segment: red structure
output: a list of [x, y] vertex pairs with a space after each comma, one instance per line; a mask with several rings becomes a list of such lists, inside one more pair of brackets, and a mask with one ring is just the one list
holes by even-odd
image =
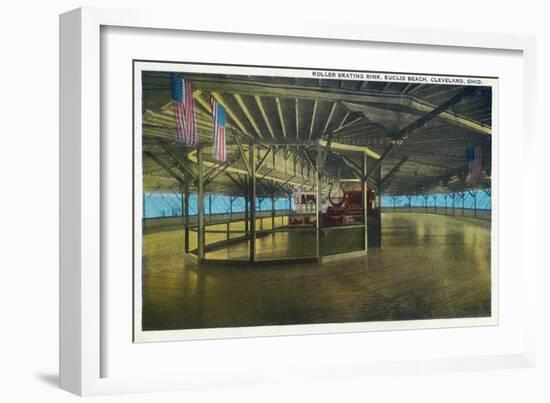
[[[344, 190], [342, 200], [340, 203], [335, 203], [328, 199], [331, 205], [327, 208], [326, 212], [322, 214], [323, 227], [331, 227], [345, 225], [363, 224], [363, 210], [361, 198], [362, 194], [361, 190]], [[367, 217], [377, 217], [379, 208], [376, 204], [374, 194], [371, 189], [367, 189]]]

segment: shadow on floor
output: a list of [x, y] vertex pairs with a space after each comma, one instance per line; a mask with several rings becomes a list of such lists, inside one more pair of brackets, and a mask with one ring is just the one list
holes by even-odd
[[36, 378], [40, 380], [44, 383], [50, 386], [58, 388], [59, 386], [59, 376], [58, 374], [48, 373], [38, 373], [40, 374], [35, 374]]

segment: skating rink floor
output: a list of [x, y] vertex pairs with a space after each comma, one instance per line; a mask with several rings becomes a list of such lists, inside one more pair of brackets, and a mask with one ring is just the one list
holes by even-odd
[[[491, 315], [491, 245], [490, 222], [470, 218], [414, 213], [383, 213], [382, 218], [382, 248], [370, 248], [366, 256], [336, 260], [322, 264], [314, 263], [245, 265], [198, 265], [184, 262], [182, 229], [157, 230], [143, 236], [143, 303], [142, 330], [158, 330], [273, 325], [378, 321], [447, 318], [482, 317]], [[258, 259], [314, 255], [315, 233], [277, 233], [257, 238]], [[356, 229], [324, 233], [322, 243], [325, 252], [330, 248], [346, 251], [354, 250], [361, 245], [361, 234]], [[208, 252], [206, 257], [212, 259], [246, 259], [248, 249], [246, 241]]]

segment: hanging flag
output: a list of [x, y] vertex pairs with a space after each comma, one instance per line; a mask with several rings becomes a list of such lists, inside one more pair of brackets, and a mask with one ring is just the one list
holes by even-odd
[[176, 120], [176, 141], [183, 143], [188, 146], [194, 146], [198, 143], [193, 95], [191, 83], [188, 81], [175, 74], [171, 74], [171, 97]]
[[218, 161], [226, 161], [226, 142], [225, 138], [226, 126], [226, 113], [224, 107], [220, 104], [213, 98], [211, 100], [213, 121], [214, 121], [213, 145], [214, 147], [214, 159]]
[[483, 171], [481, 149], [480, 145], [475, 147], [466, 149], [466, 153], [468, 161], [469, 173], [468, 172], [467, 182], [473, 183], [477, 183], [484, 179], [485, 175]]

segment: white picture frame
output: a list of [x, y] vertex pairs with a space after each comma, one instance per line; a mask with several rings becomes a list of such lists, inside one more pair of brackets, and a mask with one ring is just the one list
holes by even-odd
[[[175, 375], [160, 375], [156, 377], [106, 376], [103, 360], [109, 355], [102, 332], [102, 316], [107, 315], [101, 284], [102, 246], [101, 228], [102, 178], [109, 172], [102, 172], [101, 115], [101, 27], [125, 27], [250, 35], [292, 38], [297, 41], [304, 38], [446, 47], [457, 47], [483, 50], [490, 49], [520, 52], [523, 66], [523, 90], [523, 141], [525, 145], [523, 159], [534, 142], [535, 46], [534, 38], [528, 36], [376, 27], [334, 23], [329, 26], [321, 22], [311, 21], [281, 25], [274, 22], [216, 18], [183, 20], [173, 13], [144, 10], [114, 10], [98, 8], [82, 8], [63, 14], [60, 19], [60, 320], [60, 383], [62, 388], [80, 395], [89, 395], [178, 389], [219, 384], [227, 373], [221, 372], [197, 380]], [[354, 366], [339, 366], [327, 361], [322, 370], [323, 359], [308, 366], [307, 358], [283, 371], [286, 377], [303, 376], [321, 380], [329, 374], [353, 373], [367, 376], [380, 371], [390, 374], [413, 373], [421, 368], [425, 371], [459, 370], [532, 366], [535, 358], [534, 341], [535, 318], [530, 316], [519, 326], [525, 333], [525, 343], [502, 354], [437, 357], [403, 361], [396, 358], [381, 364], [360, 361]], [[530, 312], [535, 312], [536, 265], [534, 259], [534, 243], [523, 242], [522, 269], [526, 280], [521, 289]], [[233, 377], [233, 382], [244, 385], [280, 377], [280, 368], [267, 368], [264, 376]], [[524, 202], [522, 213], [526, 229], [535, 222], [534, 211], [529, 211]], [[257, 339], [253, 341], [239, 340], [241, 346], [251, 342], [260, 348], [266, 340]], [[535, 176], [525, 178], [524, 186], [534, 188]]]

